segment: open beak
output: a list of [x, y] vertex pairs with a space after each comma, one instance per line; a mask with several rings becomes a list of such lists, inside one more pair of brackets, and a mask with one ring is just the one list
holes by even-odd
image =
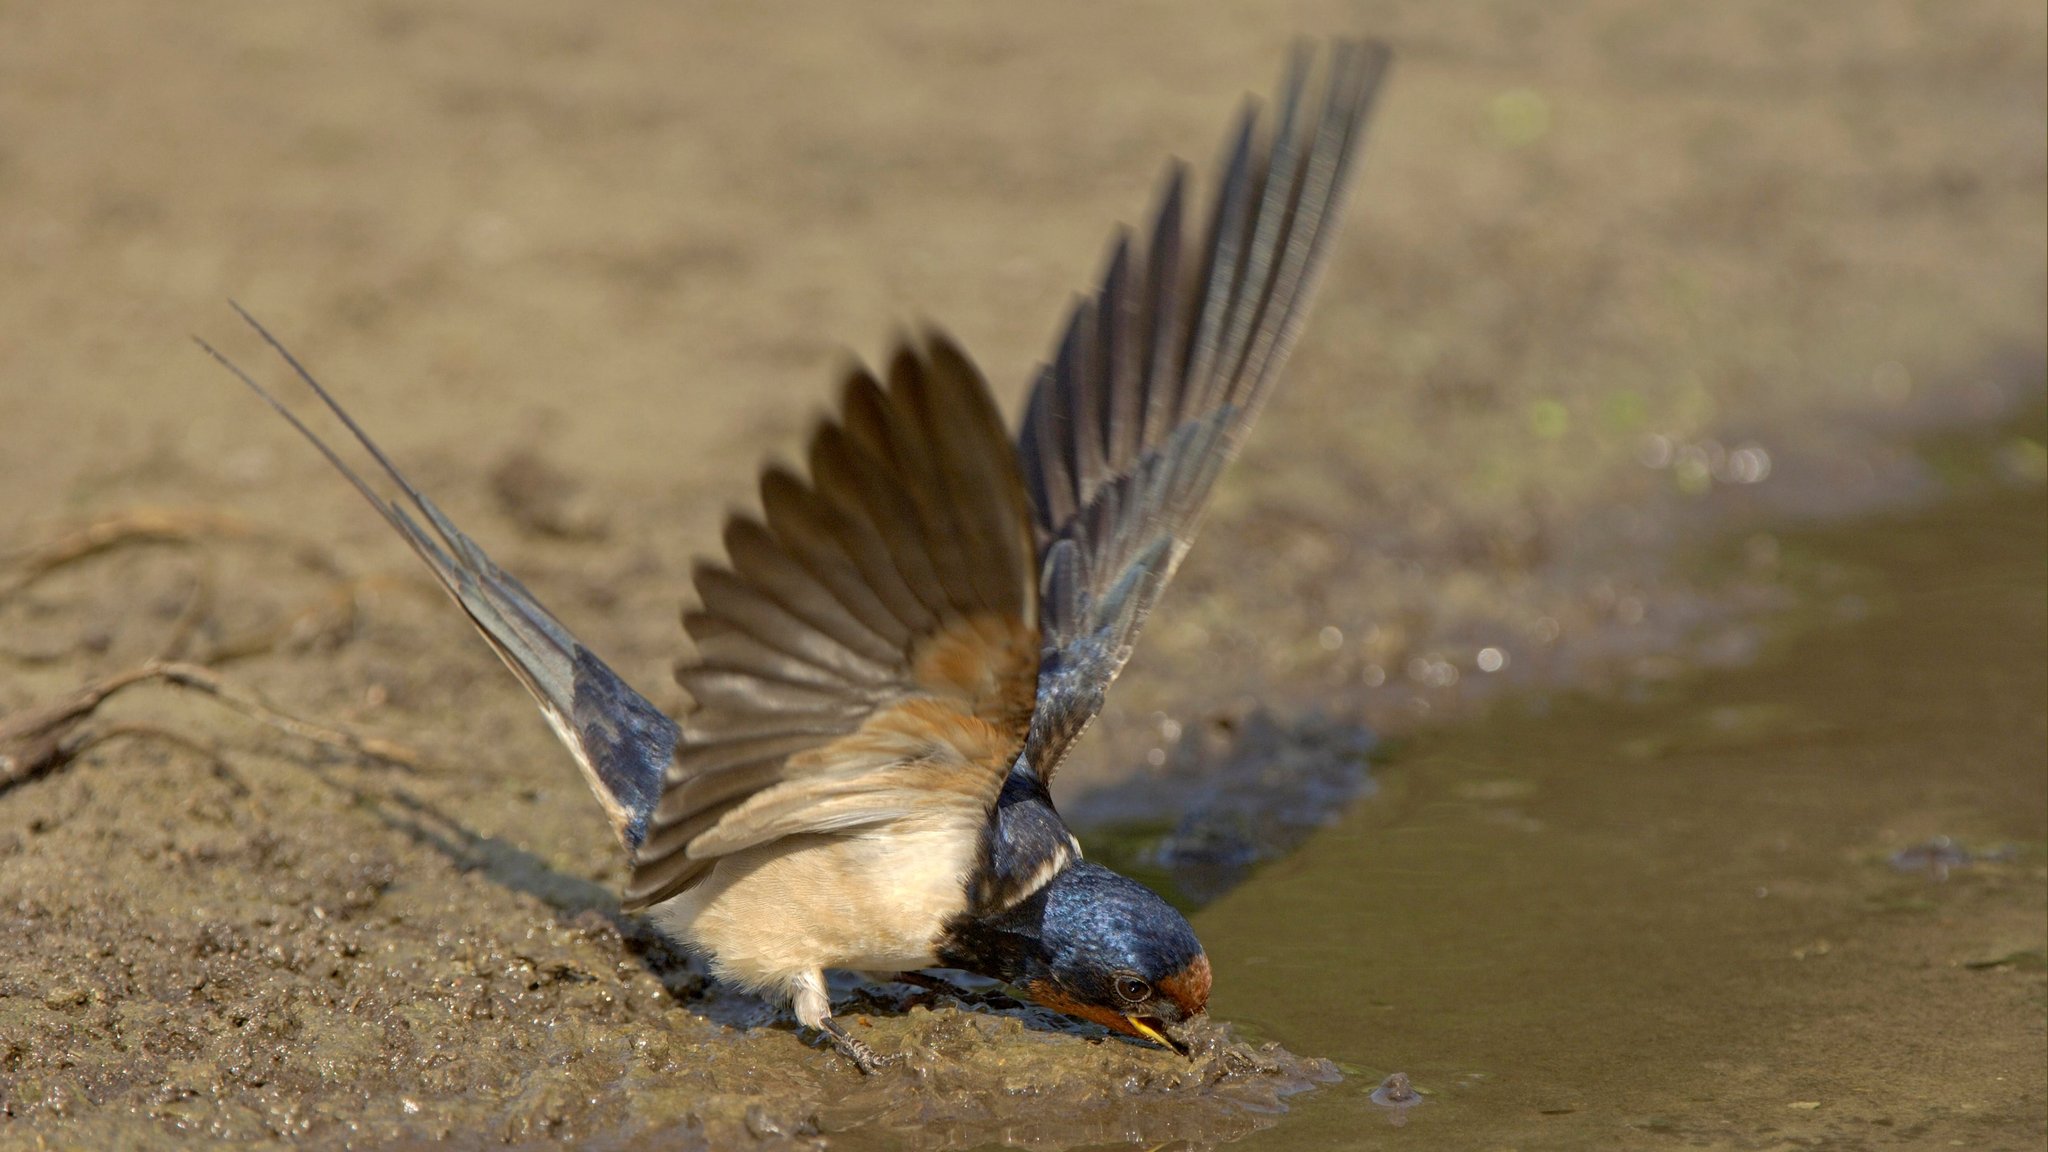
[[1191, 1057], [1191, 1049], [1185, 1044], [1167, 1035], [1157, 1021], [1125, 1014], [1124, 1018], [1134, 1033], [1170, 1049], [1185, 1057]]

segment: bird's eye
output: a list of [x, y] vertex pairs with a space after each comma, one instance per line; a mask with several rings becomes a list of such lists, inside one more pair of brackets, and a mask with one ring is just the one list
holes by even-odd
[[1141, 978], [1126, 974], [1117, 977], [1115, 987], [1120, 998], [1130, 1003], [1141, 1003], [1151, 996], [1152, 990], [1149, 984]]

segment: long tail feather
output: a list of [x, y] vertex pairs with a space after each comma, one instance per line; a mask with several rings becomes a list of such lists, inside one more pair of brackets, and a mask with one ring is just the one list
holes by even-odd
[[248, 373], [202, 338], [194, 341], [303, 435], [406, 541], [476, 626], [480, 634], [533, 696], [548, 721], [575, 758], [629, 853], [642, 843], [680, 734], [677, 725], [629, 686], [581, 643], [518, 582], [503, 570], [406, 478], [379, 446], [288, 349], [245, 309], [230, 301], [235, 311], [343, 424], [412, 508], [385, 498], [304, 421]]

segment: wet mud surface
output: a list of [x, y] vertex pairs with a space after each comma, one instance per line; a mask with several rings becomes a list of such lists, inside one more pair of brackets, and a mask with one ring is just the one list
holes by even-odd
[[[1193, 1060], [1101, 1035], [961, 976], [959, 986], [837, 985], [839, 1009], [881, 1053], [908, 1053], [908, 1065], [865, 1079], [757, 1001], [718, 989], [635, 918], [619, 916], [604, 868], [584, 877], [453, 817], [432, 799], [438, 769], [382, 766], [278, 735], [271, 750], [137, 739], [8, 793], [30, 816], [0, 836], [6, 879], [0, 1061], [8, 1135], [104, 1146], [296, 1137], [365, 1147], [444, 1139], [454, 1146], [735, 1147], [1209, 1146], [1271, 1129], [1272, 1147], [1381, 1147], [1412, 1132], [1540, 1147], [1637, 1146], [1778, 1147], [1801, 1141], [1999, 1146], [2048, 1133], [2048, 1102], [2029, 1072], [2047, 1057], [2048, 757], [2048, 502], [2039, 478], [2013, 475], [1998, 448], [2042, 433], [2039, 421], [1949, 452], [1950, 499], [1908, 519], [1787, 534], [1775, 653], [1742, 669], [1644, 678], [1614, 695], [1539, 693], [1508, 698], [1486, 720], [1376, 748], [1327, 718], [1255, 719], [1203, 774], [1181, 821], [1150, 841], [1161, 875], [1190, 903], [1221, 895], [1195, 922], [1228, 980]], [[1231, 849], [1279, 855], [1235, 890], [1190, 839], [1226, 809], [1237, 814]], [[91, 878], [125, 856], [153, 878], [147, 888], [112, 892]], [[270, 796], [318, 807], [320, 820], [279, 822]], [[517, 797], [532, 815], [579, 799], [566, 789]]]
[[[1272, 1122], [1288, 1096], [1338, 1078], [1329, 1063], [1234, 1039], [1224, 1024], [1199, 1035], [1193, 1059], [1112, 1038], [993, 991], [839, 986], [839, 1013], [881, 1054], [908, 1053], [908, 1065], [865, 1079], [835, 1054], [807, 1049], [787, 1020], [754, 999], [716, 989], [636, 918], [620, 918], [609, 890], [559, 873], [512, 844], [475, 835], [389, 779], [351, 786], [341, 766], [279, 765], [296, 780], [144, 747], [118, 759], [98, 757], [44, 782], [55, 807], [0, 840], [7, 872], [6, 963], [0, 986], [0, 1104], [10, 1131], [108, 1147], [186, 1138], [243, 1140], [293, 1136], [368, 1145], [447, 1137], [468, 1145], [564, 1140], [591, 1147], [809, 1146], [954, 1148], [1005, 1140], [1057, 1147], [1128, 1137], [1221, 1139]], [[263, 798], [277, 787], [314, 790], [329, 807], [318, 827], [279, 828]], [[155, 880], [147, 892], [107, 892], [93, 879], [109, 852], [138, 856]]]
[[[1894, 527], [1820, 544], [1801, 526], [2036, 488], [2048, 462], [2039, 423], [2000, 423], [2039, 404], [2048, 302], [2043, 12], [2033, 4], [1777, 6], [1303, 4], [1193, 16], [1073, 4], [969, 15], [921, 6], [625, 5], [598, 16], [529, 2], [183, 8], [120, 1], [0, 11], [0, 520], [0, 726], [154, 658], [189, 662], [316, 730], [259, 721], [233, 700], [156, 681], [125, 690], [37, 754], [53, 769], [0, 789], [0, 1145], [164, 1146], [296, 1137], [313, 1145], [955, 1147], [1265, 1140], [1280, 1148], [1419, 1138], [1559, 1147], [2038, 1141], [2040, 1102], [1997, 1077], [2039, 1064], [2041, 851], [2037, 763], [2010, 753], [2036, 716], [2000, 677], [2034, 675], [1964, 610], [2012, 583], [1974, 543], [2041, 530], [2032, 504], [1953, 537]], [[929, 316], [977, 352], [1010, 408], [1113, 223], [1139, 217], [1165, 155], [1205, 162], [1239, 92], [1266, 89], [1291, 35], [1377, 33], [1402, 53], [1337, 257], [1291, 372], [1061, 791], [1094, 853], [1131, 866], [1200, 914], [1230, 1035], [1192, 1064], [978, 993], [839, 987], [876, 1048], [920, 1053], [910, 1068], [868, 1082], [617, 913], [617, 849], [542, 721], [387, 532], [311, 454], [184, 343], [229, 332], [230, 294], [275, 324], [439, 501], [631, 681], [668, 707], [690, 556], [709, 550], [764, 454], [790, 452], [847, 347], [872, 355], [893, 326]], [[1370, 1098], [1398, 1070], [1423, 1103], [1387, 1108]], [[1468, 719], [1467, 744], [1410, 743], [1411, 734]], [[1920, 447], [1939, 428], [1973, 429], [1953, 452]]]

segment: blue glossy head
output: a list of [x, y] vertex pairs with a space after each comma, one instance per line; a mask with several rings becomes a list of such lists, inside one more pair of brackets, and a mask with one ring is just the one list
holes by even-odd
[[1212, 984], [1209, 962], [1190, 925], [1181, 914], [1145, 886], [1102, 867], [1081, 860], [1067, 868], [1045, 886], [1039, 927], [1040, 962], [1020, 984], [1034, 999], [1050, 1008], [1183, 1051], [1185, 1046], [1170, 1038], [1169, 1029], [1204, 1011]]

